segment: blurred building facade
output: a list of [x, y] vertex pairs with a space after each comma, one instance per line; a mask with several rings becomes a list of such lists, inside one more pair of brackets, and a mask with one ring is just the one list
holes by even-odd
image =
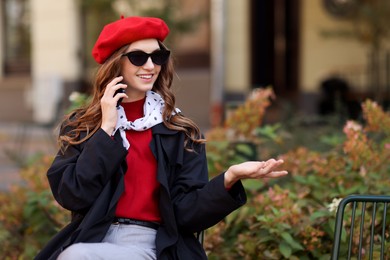
[[[294, 105], [298, 110], [310, 113], [315, 112], [321, 89], [320, 84], [323, 80], [337, 75], [346, 79], [356, 93], [364, 93], [369, 90], [368, 65], [368, 47], [360, 42], [338, 37], [324, 37], [324, 32], [353, 26], [328, 7], [330, 0], [207, 0], [195, 1], [183, 0], [175, 13], [180, 17], [196, 14], [201, 14], [194, 29], [190, 32], [174, 35], [169, 43], [175, 54], [177, 62], [178, 76], [175, 80], [178, 106], [205, 129], [220, 120], [227, 103], [241, 100], [255, 87], [273, 86], [278, 97]], [[58, 115], [59, 108], [67, 102], [67, 97], [73, 90], [86, 90], [97, 66], [91, 62], [90, 52], [93, 41], [93, 32], [101, 29], [97, 23], [93, 29], [94, 20], [89, 18], [91, 14], [89, 9], [80, 5], [80, 0], [53, 1], [49, 0], [1, 0], [0, 11], [0, 61], [2, 65], [0, 71], [0, 121], [30, 119], [42, 123], [51, 123]], [[113, 1], [113, 9], [120, 15], [138, 15], [137, 10], [125, 0]], [[10, 114], [9, 109], [13, 106], [21, 107], [20, 112]], [[157, 1], [145, 0], [142, 5], [155, 6]]]

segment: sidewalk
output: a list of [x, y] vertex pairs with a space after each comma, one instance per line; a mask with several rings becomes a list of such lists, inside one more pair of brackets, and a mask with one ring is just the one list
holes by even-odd
[[20, 181], [20, 171], [23, 163], [27, 162], [29, 158], [35, 154], [40, 152], [48, 154], [54, 154], [56, 151], [55, 139], [53, 130], [41, 126], [24, 123], [0, 122], [0, 191], [8, 190], [11, 184], [14, 184]]

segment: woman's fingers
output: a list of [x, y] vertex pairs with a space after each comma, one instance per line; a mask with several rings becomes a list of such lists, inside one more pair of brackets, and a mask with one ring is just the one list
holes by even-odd
[[239, 179], [254, 178], [260, 178], [265, 176], [268, 175], [273, 172], [278, 173], [276, 174], [271, 174], [274, 175], [280, 175], [278, 174], [284, 175], [288, 172], [287, 171], [283, 171], [279, 169], [278, 169], [284, 162], [285, 161], [281, 160], [270, 159], [264, 162], [258, 161], [245, 162], [241, 164], [235, 165], [232, 169], [235, 174]]
[[120, 88], [124, 88], [128, 87], [124, 84], [117, 84], [124, 78], [121, 76], [114, 78], [111, 82], [107, 84], [104, 94], [100, 101], [101, 103], [102, 117], [102, 121], [101, 128], [109, 134], [111, 134], [115, 129], [116, 124], [117, 120], [117, 111], [116, 106], [119, 99], [123, 98], [128, 96], [124, 93], [119, 93], [114, 96], [116, 90]]
[[117, 90], [121, 88], [126, 89], [127, 87], [127, 85], [120, 82], [124, 79], [122, 78], [124, 77], [120, 76], [115, 78], [106, 86], [105, 92], [102, 98], [102, 102], [106, 103], [109, 105], [117, 104], [118, 100], [121, 98], [125, 98], [128, 96], [124, 93], [119, 93], [115, 94]]
[[288, 172], [284, 170], [282, 171], [272, 171], [267, 174], [262, 177], [264, 178], [277, 178], [287, 175], [288, 173]]
[[275, 178], [283, 176], [287, 174], [288, 174], [288, 172], [284, 170], [278, 170], [279, 166], [283, 164], [285, 162], [282, 160], [269, 159], [261, 164], [261, 161], [259, 164], [259, 169], [255, 172], [253, 177], [256, 178]]
[[284, 162], [285, 161], [281, 160], [270, 159], [268, 160], [264, 163], [264, 168], [267, 170], [271, 170], [283, 164]]

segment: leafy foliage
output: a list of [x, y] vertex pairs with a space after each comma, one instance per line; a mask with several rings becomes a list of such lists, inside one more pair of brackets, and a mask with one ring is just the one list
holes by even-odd
[[20, 185], [12, 186], [9, 192], [4, 192], [0, 193], [0, 255], [4, 257], [3, 259], [32, 259], [37, 253], [47, 242], [63, 225], [69, 221], [69, 216], [53, 199], [45, 174], [52, 160], [51, 156], [41, 156], [29, 165], [29, 166], [21, 170], [21, 176], [24, 182]]
[[[284, 168], [290, 172], [289, 176], [272, 183], [266, 181], [259, 185], [252, 185], [256, 181], [244, 182], [245, 187], [257, 187], [257, 189], [250, 188], [248, 193], [249, 199], [247, 205], [230, 215], [221, 223], [210, 229], [206, 233], [206, 246], [210, 259], [329, 259], [332, 247], [335, 219], [335, 211], [339, 199], [351, 194], [387, 194], [390, 186], [386, 181], [390, 167], [388, 163], [390, 156], [389, 122], [390, 115], [374, 102], [369, 100], [362, 104], [365, 125], [352, 121], [346, 123], [343, 130], [345, 136], [341, 144], [333, 143], [333, 147], [327, 151], [319, 151], [311, 150], [306, 147], [297, 147], [280, 156], [285, 162]], [[266, 132], [268, 134], [257, 137], [261, 139], [267, 136], [273, 140], [284, 141], [277, 138], [277, 134], [264, 127], [256, 133]], [[266, 146], [264, 140], [255, 140], [256, 144], [261, 144], [261, 149], [274, 149]], [[283, 132], [282, 126], [278, 126], [273, 130]], [[213, 163], [218, 165], [223, 163], [214, 160]], [[213, 151], [208, 155], [213, 157]]]
[[[208, 162], [209, 171], [211, 176], [215, 176], [232, 164], [242, 162], [248, 160], [256, 160], [259, 152], [257, 149], [258, 145], [262, 140], [258, 137], [256, 132], [261, 124], [267, 107], [271, 104], [271, 99], [274, 98], [274, 91], [270, 88], [265, 88], [263, 89], [257, 89], [253, 91], [246, 102], [231, 113], [223, 126], [212, 128], [206, 135], [208, 142], [207, 144]], [[264, 133], [270, 134], [268, 129], [264, 129]]]
[[69, 97], [70, 105], [68, 109], [65, 111], [68, 113], [78, 108], [83, 107], [89, 104], [92, 98], [91, 96], [85, 93], [82, 93], [75, 91], [71, 93]]

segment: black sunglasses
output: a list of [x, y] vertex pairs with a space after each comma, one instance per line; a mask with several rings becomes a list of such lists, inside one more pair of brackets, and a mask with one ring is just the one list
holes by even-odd
[[166, 63], [167, 62], [170, 55], [170, 51], [168, 50], [161, 49], [155, 51], [151, 53], [146, 53], [142, 51], [132, 51], [121, 55], [123, 56], [127, 56], [127, 57], [132, 64], [136, 66], [140, 66], [144, 65], [147, 61], [149, 57], [150, 57], [153, 63], [157, 65], [162, 65]]

